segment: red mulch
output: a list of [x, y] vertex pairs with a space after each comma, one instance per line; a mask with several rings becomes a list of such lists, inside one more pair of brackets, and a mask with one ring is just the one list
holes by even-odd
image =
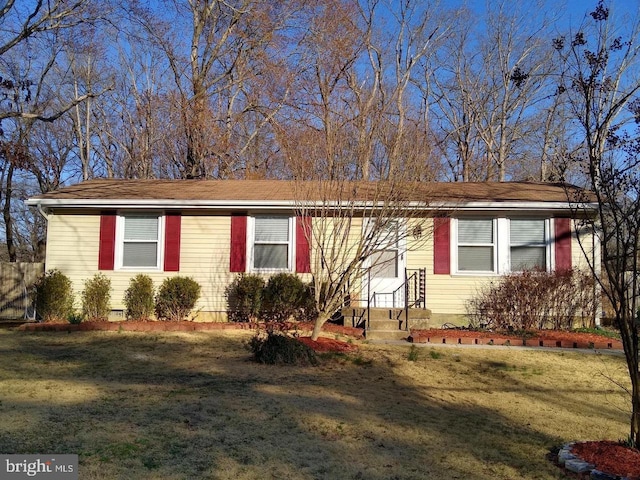
[[[65, 322], [31, 323], [21, 324], [18, 329], [24, 331], [120, 331], [205, 331], [210, 330], [255, 329], [265, 324], [224, 322], [192, 322], [184, 321], [176, 322], [154, 321], [120, 321], [114, 322], [105, 321], [101, 322], [85, 322], [75, 325]], [[363, 338], [363, 329], [343, 326], [327, 323], [322, 327], [323, 331], [345, 335], [359, 339]], [[313, 330], [313, 324], [309, 322], [291, 323], [286, 325], [287, 329], [306, 332]]]
[[557, 347], [568, 348], [622, 349], [621, 341], [596, 334], [571, 332], [551, 330], [541, 330], [529, 333], [526, 339], [520, 336], [506, 332], [495, 332], [449, 329], [431, 329], [429, 330], [412, 330], [409, 340], [415, 343], [477, 344], [484, 344], [520, 346], [524, 345], [529, 346]]
[[349, 343], [337, 340], [321, 337], [314, 341], [309, 337], [299, 337], [298, 340], [302, 343], [308, 346], [317, 352], [352, 352], [357, 351], [357, 346]]
[[596, 469], [609, 474], [622, 477], [626, 477], [630, 480], [640, 480], [640, 452], [639, 450], [626, 447], [616, 442], [610, 441], [590, 441], [588, 442], [576, 443], [570, 451], [583, 460], [595, 465]]
[[[18, 330], [31, 331], [89, 331], [93, 330], [104, 331], [198, 331], [240, 329], [255, 329], [263, 325], [253, 323], [207, 322], [121, 321], [119, 322], [83, 322], [77, 325], [66, 323], [28, 323], [20, 326]], [[521, 346], [523, 342], [522, 337], [512, 334], [451, 329], [433, 329], [429, 330], [412, 330], [409, 341], [417, 343], [482, 344]], [[527, 337], [524, 344], [528, 346], [560, 347], [569, 348], [622, 349], [621, 341], [593, 334], [545, 330], [539, 330], [536, 335]], [[358, 339], [363, 339], [363, 329], [343, 326], [327, 323], [321, 329], [326, 332], [339, 334]], [[302, 332], [309, 332], [314, 328], [311, 322], [291, 322], [286, 329]]]

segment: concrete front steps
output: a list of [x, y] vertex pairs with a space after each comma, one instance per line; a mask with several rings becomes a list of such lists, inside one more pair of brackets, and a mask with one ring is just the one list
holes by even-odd
[[[396, 308], [386, 308], [378, 307], [369, 309], [369, 325], [365, 330], [365, 338], [369, 340], [406, 340], [411, 333], [405, 329], [406, 325], [405, 321], [406, 313], [404, 309]], [[351, 307], [343, 308], [341, 312], [345, 319], [345, 326], [354, 318], [357, 320], [362, 318], [366, 323], [367, 315], [367, 309], [363, 307]], [[431, 311], [427, 309], [409, 309], [409, 325], [419, 322], [423, 323], [431, 317]]]

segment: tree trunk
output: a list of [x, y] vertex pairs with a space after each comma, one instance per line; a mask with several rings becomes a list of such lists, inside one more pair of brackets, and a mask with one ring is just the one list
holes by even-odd
[[316, 342], [321, 332], [322, 326], [328, 321], [331, 316], [326, 312], [319, 312], [316, 321], [315, 321], [313, 330], [311, 335], [311, 339]]
[[13, 164], [9, 164], [6, 180], [5, 202], [3, 208], [3, 215], [5, 226], [5, 239], [10, 262], [17, 262], [17, 256], [14, 238], [13, 220], [11, 214], [12, 186], [12, 179], [14, 168]]
[[640, 447], [640, 372], [636, 367], [636, 371], [631, 375], [632, 379], [632, 409], [630, 427], [630, 439], [633, 440], [635, 449], [636, 448]]

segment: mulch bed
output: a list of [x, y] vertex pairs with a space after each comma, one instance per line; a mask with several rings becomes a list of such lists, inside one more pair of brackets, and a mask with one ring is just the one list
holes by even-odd
[[[152, 321], [123, 321], [113, 322], [106, 321], [102, 322], [83, 322], [79, 324], [62, 323], [27, 323], [19, 326], [17, 330], [28, 331], [63, 331], [67, 332], [76, 331], [134, 331], [138, 332], [159, 331], [200, 331], [223, 330], [252, 330], [265, 327], [266, 324], [225, 322], [190, 322], [186, 321], [176, 322]], [[346, 327], [326, 322], [322, 329], [323, 332], [334, 333], [360, 339], [364, 337], [364, 331], [360, 328]], [[313, 330], [313, 322], [289, 322], [277, 327], [300, 332], [309, 332]]]
[[[79, 324], [61, 323], [31, 323], [20, 325], [18, 329], [24, 331], [131, 331], [138, 332], [161, 331], [201, 331], [224, 330], [253, 330], [259, 327], [264, 328], [266, 324], [222, 322], [196, 322], [128, 321], [112, 322], [104, 321], [102, 322], [83, 322]], [[310, 347], [317, 352], [353, 352], [357, 350], [357, 346], [353, 344], [339, 340], [321, 337], [314, 341], [309, 337], [297, 337], [300, 342]], [[357, 339], [362, 339], [364, 335], [363, 329], [342, 326], [326, 322], [322, 329], [323, 332], [345, 335]], [[313, 322], [291, 322], [277, 325], [278, 329], [307, 333], [313, 331]]]
[[525, 338], [517, 335], [501, 332], [492, 332], [457, 329], [432, 329], [428, 330], [412, 330], [408, 341], [416, 343], [455, 344], [472, 345], [503, 345], [572, 348], [593, 349], [622, 349], [622, 343], [618, 340], [595, 334], [547, 330], [532, 332]]
[[331, 352], [348, 353], [357, 351], [358, 347], [355, 345], [342, 341], [323, 337], [319, 337], [315, 342], [309, 337], [298, 337], [298, 341], [310, 347], [315, 351], [320, 353], [325, 352]]
[[625, 477], [629, 480], [640, 480], [640, 450], [630, 448], [613, 441], [589, 441], [574, 444], [571, 449], [572, 453], [588, 463], [595, 465], [596, 469], [611, 475], [615, 475], [621, 477]]
[[[457, 329], [431, 329], [429, 330], [412, 330], [408, 340], [414, 343], [477, 345], [498, 345], [552, 347], [594, 349], [623, 349], [620, 341], [595, 334], [545, 330], [535, 332], [524, 338], [515, 334]], [[20, 325], [18, 329], [24, 331], [131, 331], [138, 332], [161, 331], [201, 331], [224, 330], [252, 330], [265, 327], [265, 324], [224, 322], [198, 322], [130, 321], [108, 322], [83, 322], [79, 324], [59, 323], [28, 323]], [[322, 332], [343, 335], [356, 339], [364, 339], [364, 329], [327, 323], [322, 328]], [[289, 322], [277, 328], [304, 334], [313, 331], [313, 322]], [[347, 351], [342, 346], [338, 351]]]

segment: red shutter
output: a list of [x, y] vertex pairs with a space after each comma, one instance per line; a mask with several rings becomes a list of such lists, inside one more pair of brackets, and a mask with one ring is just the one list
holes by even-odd
[[434, 244], [434, 274], [450, 274], [450, 219], [445, 217], [435, 217], [434, 222], [433, 238]]
[[311, 217], [307, 216], [302, 217], [296, 217], [296, 273], [311, 273], [310, 256], [310, 247], [309, 240], [311, 233]]
[[105, 212], [101, 214], [100, 221], [99, 243], [99, 247], [98, 270], [114, 270], [115, 247], [116, 227], [116, 216], [115, 212]]
[[164, 259], [164, 271], [177, 272], [180, 268], [180, 253], [181, 231], [181, 214], [178, 212], [168, 212], [165, 217], [165, 236]]
[[555, 268], [557, 271], [568, 270], [572, 268], [571, 233], [571, 219], [567, 218], [555, 218]]
[[233, 215], [231, 218], [231, 235], [230, 258], [230, 272], [246, 272], [246, 247], [247, 225], [247, 217], [244, 215]]

